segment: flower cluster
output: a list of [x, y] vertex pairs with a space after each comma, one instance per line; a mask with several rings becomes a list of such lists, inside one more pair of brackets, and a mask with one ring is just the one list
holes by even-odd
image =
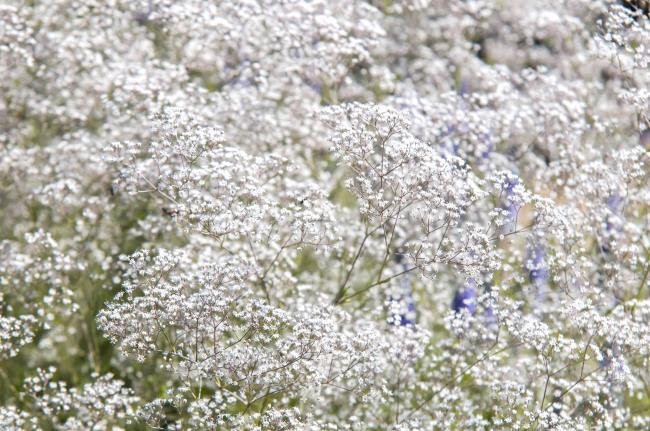
[[0, 309], [0, 428], [4, 430], [427, 430], [431, 429], [534, 430], [648, 429], [650, 425], [650, 228], [650, 16], [647, 2], [604, 0], [222, 0], [9, 0], [0, 6]]

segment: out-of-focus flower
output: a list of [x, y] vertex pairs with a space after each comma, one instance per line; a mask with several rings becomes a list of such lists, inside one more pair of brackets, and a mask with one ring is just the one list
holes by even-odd
[[466, 309], [471, 314], [475, 313], [477, 309], [477, 299], [476, 282], [470, 278], [464, 286], [458, 289], [454, 295], [451, 307], [455, 312], [459, 313]]

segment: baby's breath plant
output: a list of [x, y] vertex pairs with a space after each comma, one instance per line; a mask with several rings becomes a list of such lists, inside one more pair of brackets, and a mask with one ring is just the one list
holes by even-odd
[[245, 431], [332, 430], [647, 430], [650, 426], [650, 6], [643, 0], [4, 0], [0, 14], [0, 430], [241, 430]]

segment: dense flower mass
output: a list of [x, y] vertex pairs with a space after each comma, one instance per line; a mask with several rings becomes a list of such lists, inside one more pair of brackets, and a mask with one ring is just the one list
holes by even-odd
[[636, 0], [4, 0], [0, 12], [0, 430], [306, 430], [648, 430], [650, 420], [650, 3]]

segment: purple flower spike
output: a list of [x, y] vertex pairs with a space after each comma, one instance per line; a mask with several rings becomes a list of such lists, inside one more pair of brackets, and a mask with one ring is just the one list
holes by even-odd
[[411, 295], [409, 295], [404, 302], [405, 302], [406, 306], [406, 313], [400, 314], [400, 318], [399, 322], [400, 326], [415, 326], [416, 310], [415, 303]]
[[528, 270], [529, 280], [537, 286], [544, 285], [547, 283], [548, 277], [548, 270], [545, 263], [545, 249], [540, 245], [539, 245], [528, 248], [528, 262], [525, 268]]
[[457, 291], [453, 299], [452, 304], [452, 309], [456, 312], [461, 312], [464, 308], [471, 314], [475, 314], [477, 307], [477, 294], [476, 290], [474, 286], [476, 282], [470, 281], [462, 288]]
[[454, 140], [452, 135], [457, 131], [457, 127], [454, 125], [448, 125], [441, 135], [441, 139], [443, 142], [441, 146], [442, 152], [443, 150], [442, 156], [446, 158], [450, 156], [457, 156], [460, 145]]
[[543, 246], [538, 244], [536, 245], [530, 244], [528, 247], [527, 256], [527, 260], [524, 267], [528, 274], [529, 280], [533, 286], [536, 306], [536, 311], [543, 313], [548, 291], [548, 267], [546, 261], [546, 252]]
[[514, 194], [514, 189], [519, 183], [519, 178], [514, 176], [510, 177], [506, 180], [505, 197], [505, 202], [503, 208], [508, 213], [507, 222], [503, 227], [503, 231], [506, 234], [516, 231], [517, 217], [518, 207], [512, 202], [511, 198]]
[[[413, 296], [412, 286], [410, 274], [408, 273], [402, 276], [400, 285], [394, 288], [389, 297], [389, 324], [396, 325], [411, 327], [415, 326], [416, 320], [416, 305]], [[402, 255], [397, 254], [395, 259], [399, 264], [402, 260]], [[402, 262], [402, 270], [406, 271], [410, 268]]]
[[490, 306], [488, 306], [485, 310], [485, 321], [487, 325], [496, 325], [497, 323], [496, 314], [495, 316], [494, 309]]
[[615, 214], [619, 214], [622, 208], [623, 200], [621, 196], [617, 194], [614, 194], [607, 199], [607, 205], [610, 210]]
[[607, 206], [611, 213], [607, 217], [605, 224], [605, 231], [603, 235], [603, 242], [600, 249], [606, 254], [611, 252], [611, 243], [614, 238], [622, 229], [621, 222], [621, 218], [623, 210], [624, 199], [618, 194], [612, 194], [607, 200]]
[[490, 133], [486, 133], [481, 135], [481, 139], [484, 144], [485, 142], [485, 147], [483, 151], [481, 152], [480, 161], [485, 161], [489, 159], [491, 154], [492, 153], [494, 149], [494, 145], [491, 139]]

